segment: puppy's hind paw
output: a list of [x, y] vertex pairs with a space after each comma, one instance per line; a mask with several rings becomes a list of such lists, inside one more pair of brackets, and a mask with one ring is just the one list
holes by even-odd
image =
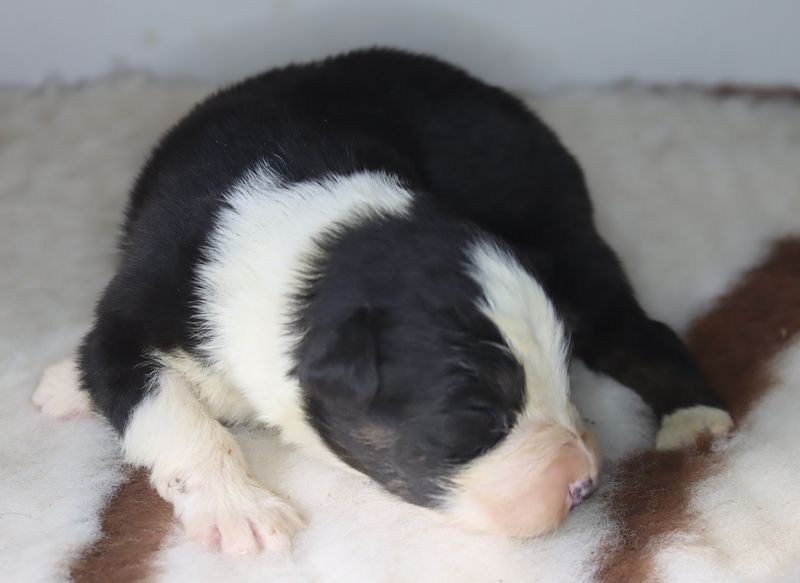
[[732, 430], [734, 425], [731, 416], [725, 411], [718, 408], [701, 405], [680, 409], [664, 417], [659, 431], [656, 438], [656, 449], [661, 450], [677, 449], [695, 443], [698, 437], [705, 434], [714, 436], [726, 434]]
[[81, 389], [79, 375], [76, 364], [72, 359], [65, 359], [48, 367], [44, 372], [38, 386], [32, 396], [32, 403], [39, 408], [43, 414], [53, 417], [64, 419], [91, 415], [92, 410], [90, 398], [87, 392]]

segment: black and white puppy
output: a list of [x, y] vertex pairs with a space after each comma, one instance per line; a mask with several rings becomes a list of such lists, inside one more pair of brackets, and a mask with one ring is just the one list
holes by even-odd
[[567, 368], [570, 353], [637, 390], [663, 420], [658, 446], [671, 447], [693, 440], [700, 431], [725, 432], [732, 427], [676, 334], [643, 313], [614, 254], [597, 234], [581, 169], [555, 136], [517, 99], [435, 59], [389, 50], [365, 50], [314, 63], [271, 71], [222, 91], [200, 104], [161, 141], [135, 184], [127, 212], [120, 265], [97, 306], [96, 322], [78, 352], [80, 392], [56, 398], [54, 387], [69, 385], [69, 364], [50, 370], [34, 400], [62, 415], [91, 403], [121, 433], [126, 461], [148, 468], [153, 485], [171, 503], [190, 536], [230, 553], [286, 546], [301, 521], [291, 506], [253, 481], [241, 452], [225, 423], [256, 421], [279, 427], [284, 438], [369, 476], [390, 492], [471, 529], [523, 536], [550, 530], [595, 487], [600, 462], [595, 443], [570, 401]]

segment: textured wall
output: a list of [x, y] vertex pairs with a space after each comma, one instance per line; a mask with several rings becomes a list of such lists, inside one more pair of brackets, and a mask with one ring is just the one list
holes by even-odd
[[796, 34], [800, 15], [798, 0], [671, 0], [667, 2], [644, 2], [632, 0], [283, 0], [139, 0], [132, 2], [101, 0], [0, 0], [0, 83], [35, 85], [53, 74], [70, 81], [93, 77], [120, 68], [147, 68], [163, 74], [189, 75], [222, 82], [272, 65], [368, 44], [391, 44], [431, 52], [449, 58], [494, 81], [514, 86], [547, 89], [563, 85], [614, 81], [631, 78], [657, 82], [692, 81], [702, 82], [789, 83], [800, 85], [800, 35]]

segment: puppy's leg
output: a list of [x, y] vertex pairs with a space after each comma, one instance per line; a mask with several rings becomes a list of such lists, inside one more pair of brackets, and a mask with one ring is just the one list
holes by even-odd
[[165, 368], [157, 373], [149, 393], [135, 409], [123, 433], [124, 450], [127, 461], [150, 469], [152, 483], [163, 497], [173, 503], [176, 514], [191, 537], [212, 548], [219, 547], [226, 553], [252, 553], [264, 548], [275, 551], [288, 549], [292, 535], [301, 525], [301, 520], [291, 506], [255, 482], [248, 474], [244, 457], [233, 436], [220, 424], [208, 415], [183, 377]]
[[729, 432], [733, 426], [732, 419], [708, 387], [703, 375], [679, 338], [668, 326], [648, 318], [637, 306], [630, 305], [624, 309], [613, 309], [606, 316], [587, 325], [579, 326], [575, 336], [576, 353], [592, 368], [608, 374], [637, 391], [652, 408], [661, 421], [661, 426], [656, 438], [656, 448], [669, 449], [691, 444], [703, 433], [722, 434]]
[[702, 433], [722, 434], [732, 430], [732, 420], [710, 388], [693, 358], [677, 335], [665, 324], [650, 319], [638, 303], [616, 256], [589, 224], [585, 224], [552, 246], [553, 267], [545, 282], [549, 292], [561, 309], [572, 331], [575, 353], [592, 369], [608, 374], [636, 391], [652, 408], [661, 421], [661, 428], [657, 436], [657, 448], [664, 449], [690, 444]]
[[186, 377], [150, 357], [145, 335], [135, 322], [101, 312], [95, 327], [85, 339], [80, 351], [80, 368], [83, 386], [90, 392], [95, 406], [112, 424], [122, 436], [125, 461], [149, 469], [152, 484], [162, 496], [173, 504], [176, 514], [191, 537], [210, 547], [229, 553], [255, 552], [261, 548], [280, 550], [288, 547], [291, 535], [302, 525], [295, 511], [285, 502], [259, 485], [249, 476], [241, 450], [230, 432], [210, 415], [198, 399]]

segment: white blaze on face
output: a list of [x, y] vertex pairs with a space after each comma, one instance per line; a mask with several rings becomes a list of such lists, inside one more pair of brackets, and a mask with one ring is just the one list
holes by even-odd
[[570, 398], [567, 371], [567, 347], [564, 329], [543, 289], [519, 264], [511, 254], [489, 241], [477, 241], [471, 252], [471, 274], [483, 289], [484, 295], [480, 308], [497, 326], [525, 372], [525, 397], [523, 409], [510, 433], [499, 446], [468, 464], [454, 477], [450, 495], [444, 505], [444, 515], [454, 522], [475, 530], [518, 536], [534, 535], [552, 529], [564, 519], [570, 508], [587, 494], [596, 485], [600, 462], [595, 440], [583, 426]]

